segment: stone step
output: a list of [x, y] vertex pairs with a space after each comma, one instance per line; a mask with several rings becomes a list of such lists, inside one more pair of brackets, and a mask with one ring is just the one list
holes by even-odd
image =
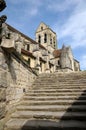
[[[86, 86], [78, 87], [80, 86], [71, 86], [73, 87], [69, 86], [65, 85], [67, 86], [60, 85], [62, 86], [58, 85], [59, 86], [52, 86], [52, 89], [51, 86], [35, 86], [32, 88], [34, 92], [34, 90], [44, 90], [46, 90], [44, 89], [52, 91], [51, 90], [51, 89], [54, 90], [58, 90], [58, 91], [63, 89], [64, 90], [68, 90], [66, 89], [73, 91], [75, 88], [75, 90], [79, 90], [80, 89], [82, 91], [86, 91]], [[41, 87], [41, 88], [40, 89], [40, 87]], [[29, 89], [29, 91], [30, 91], [30, 90]]]
[[86, 82], [80, 82], [82, 81], [78, 82], [74, 81], [76, 82], [72, 81], [71, 82], [69, 81], [60, 81], [62, 82], [55, 81], [57, 82], [53, 81], [55, 82], [47, 81], [49, 82], [45, 81], [40, 81], [42, 82], [36, 82], [32, 85], [44, 85], [42, 84], [46, 85], [47, 84], [48, 85], [59, 84], [59, 83], [62, 84], [75, 85], [85, 85], [86, 83]]
[[44, 111], [40, 111], [42, 112], [36, 111], [16, 111], [16, 112], [12, 114], [12, 118], [21, 119], [21, 118], [26, 119], [50, 119], [54, 120], [52, 119], [57, 120], [63, 120], [61, 119], [66, 120], [74, 120], [83, 121], [81, 120], [85, 121], [86, 119], [86, 112], [68, 112], [62, 111], [60, 112], [56, 111], [58, 112], [54, 112], [46, 111], [48, 112]]
[[32, 92], [34, 93], [30, 92], [31, 93], [27, 92], [26, 95], [27, 96], [81, 96], [81, 94], [86, 95], [86, 92], [82, 93], [83, 92], [72, 92], [74, 93], [69, 92], [65, 93], [66, 92], [61, 92], [57, 93], [59, 92], [51, 93], [53, 92], [49, 93], [48, 92], [44, 93], [36, 93]]
[[11, 116], [11, 118], [6, 124], [5, 130], [86, 130], [86, 72], [84, 73], [81, 72], [77, 73], [66, 73], [42, 74], [37, 78], [33, 84], [33, 85], [24, 96], [21, 100], [20, 104], [17, 106], [16, 111]]
[[77, 75], [73, 75], [73, 74], [70, 75], [66, 74], [68, 75], [64, 74], [61, 75], [57, 74], [49, 76], [49, 73], [47, 77], [46, 74], [43, 76], [39, 75], [36, 80], [43, 79], [51, 79], [52, 80], [59, 79], [63, 78], [61, 79], [70, 79], [71, 80], [76, 78], [77, 80], [80, 79], [85, 79], [86, 74], [84, 75], [79, 75], [81, 74]]
[[21, 105], [17, 107], [17, 110], [20, 111], [53, 111], [51, 112], [56, 111], [65, 111], [78, 112], [86, 112], [86, 105], [71, 105], [73, 106], [69, 105], [65, 105], [67, 106], [63, 105], [58, 105], [60, 106], [56, 105], [40, 105], [42, 106], [37, 105], [33, 106], [35, 105], [30, 106], [28, 105]]
[[74, 76], [69, 77], [71, 76], [67, 77], [68, 76], [56, 76], [48, 77], [50, 76], [45, 77], [47, 76], [43, 77], [40, 77], [35, 80], [35, 81], [39, 81], [42, 80], [40, 81], [44, 80], [43, 81], [47, 79], [48, 80], [55, 81], [59, 80], [63, 79], [61, 80], [73, 81], [73, 80], [76, 81], [74, 80], [79, 81], [85, 81], [85, 77], [86, 75], [81, 77], [80, 74], [78, 77]]
[[84, 77], [85, 76], [86, 76], [86, 74], [84, 75], [82, 75], [78, 74], [80, 75], [76, 75], [70, 74], [72, 75], [66, 74], [58, 75], [60, 74], [50, 75], [48, 73], [48, 77], [45, 73], [44, 77], [43, 75], [39, 75], [37, 79], [41, 78], [39, 79], [44, 78], [51, 78], [52, 80], [53, 76], [55, 78], [61, 78], [72, 79], [76, 78], [80, 79]]
[[[71, 81], [60, 81], [56, 80], [58, 81], [53, 81], [53, 83], [50, 79], [50, 81], [42, 81], [36, 82], [38, 81], [34, 82], [33, 86], [35, 84], [39, 85], [37, 84], [41, 84], [41, 85], [45, 84], [49, 85], [50, 82], [52, 84], [50, 85], [62, 83], [62, 84], [66, 84], [77, 85], [81, 85], [79, 84], [85, 85], [86, 83], [86, 81], [81, 81], [83, 82], [79, 81], [80, 82], [74, 81], [69, 82]], [[47, 79], [46, 78], [46, 80], [47, 80]]]
[[82, 85], [78, 86], [73, 86], [65, 85], [63, 88], [63, 85], [53, 86], [55, 85], [51, 86], [47, 86], [45, 85], [40, 87], [39, 85], [37, 86], [33, 86], [32, 89], [36, 90], [37, 89], [41, 89], [39, 90], [44, 89], [77, 89], [86, 90], [86, 85], [84, 86], [80, 86]]
[[86, 130], [86, 122], [82, 121], [71, 120], [67, 121], [69, 120], [65, 121], [59, 121], [61, 122], [46, 120], [35, 120], [21, 119], [12, 119], [5, 125], [9, 128], [4, 129], [7, 130], [14, 130], [15, 127], [15, 130]]
[[81, 100], [86, 100], [86, 95], [83, 95], [79, 97], [77, 96], [69, 96], [65, 95], [67, 96], [64, 95], [62, 96], [25, 96], [24, 95], [23, 100], [29, 100], [27, 101], [32, 100], [57, 100], [61, 99], [59, 100], [63, 99], [63, 100], [65, 99], [68, 100], [66, 99], [71, 100], [77, 100], [79, 98]]
[[58, 79], [61, 80], [59, 79], [66, 80], [70, 80], [71, 81], [76, 79], [76, 81], [81, 80], [81, 78], [83, 82], [85, 80], [85, 76], [80, 77], [82, 76], [79, 75], [78, 77], [74, 76], [65, 76], [67, 75], [63, 76], [59, 76], [58, 73], [56, 76], [48, 77], [50, 76], [40, 77], [40, 76], [34, 81], [38, 81], [41, 80], [42, 82], [42, 78], [44, 80], [48, 79], [46, 80], [57, 81]]
[[[29, 94], [30, 92], [34, 93], [32, 92], [37, 93], [51, 93], [54, 92], [52, 93], [63, 92], [72, 92], [70, 93], [75, 92], [81, 92], [81, 90], [81, 89], [58, 89], [60, 88], [55, 89], [51, 88], [53, 89], [40, 89], [34, 90], [36, 89], [32, 90], [29, 90]], [[84, 91], [84, 89], [82, 89], [82, 91]]]
[[53, 87], [51, 88], [56, 87], [62, 87], [67, 88], [65, 87], [70, 88], [74, 87], [72, 88], [79, 88], [77, 87], [81, 88], [85, 88], [86, 90], [86, 84], [68, 84], [62, 83], [64, 84], [60, 83], [62, 84], [58, 83], [60, 84], [55, 84], [55, 83], [51, 85], [52, 84], [48, 84], [44, 83], [46, 84], [37, 84], [33, 85], [33, 88], [39, 87], [37, 88], [43, 87], [41, 88], [46, 87]]
[[26, 100], [21, 102], [21, 104], [25, 105], [23, 104], [28, 105], [73, 105], [71, 104], [78, 105], [86, 105], [86, 100], [77, 100], [74, 102], [73, 100], [69, 100], [63, 99], [65, 100], [54, 100], [56, 101], [52, 100], [47, 100], [41, 101], [37, 100], [39, 101], [35, 101], [31, 100], [27, 101]]

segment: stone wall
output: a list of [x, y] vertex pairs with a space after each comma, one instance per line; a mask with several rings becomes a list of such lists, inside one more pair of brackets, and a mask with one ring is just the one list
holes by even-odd
[[7, 74], [6, 67], [7, 67], [5, 63], [5, 59], [6, 61], [5, 57], [4, 52], [0, 47], [0, 119], [5, 116], [6, 111], [5, 107], [6, 109], [6, 95], [7, 81]]
[[25, 92], [29, 90], [32, 84], [36, 77], [36, 75], [31, 68], [30, 69], [26, 63], [25, 64], [21, 57], [17, 55], [12, 53], [10, 54], [2, 51], [1, 53], [0, 51], [0, 60], [1, 58], [0, 63], [0, 118], [2, 118], [5, 114], [5, 112], [9, 110], [9, 109], [17, 104], [20, 100], [24, 94]]
[[4, 71], [5, 70], [0, 68], [0, 119], [5, 116], [6, 111], [5, 107], [6, 109], [6, 86], [7, 88], [6, 83], [6, 72]]

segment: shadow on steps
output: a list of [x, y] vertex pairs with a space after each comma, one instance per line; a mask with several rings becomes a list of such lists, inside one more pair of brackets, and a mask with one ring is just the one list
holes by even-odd
[[22, 130], [86, 130], [86, 90], [84, 91], [83, 91], [79, 98], [74, 102], [73, 103], [66, 111], [64, 115], [62, 116], [58, 122], [56, 121], [45, 120], [45, 119], [40, 120], [36, 119], [32, 120], [28, 120], [21, 129]]

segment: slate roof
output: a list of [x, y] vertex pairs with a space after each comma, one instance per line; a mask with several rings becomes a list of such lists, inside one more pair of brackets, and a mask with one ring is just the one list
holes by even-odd
[[21, 48], [21, 53], [31, 57], [35, 59], [37, 58], [30, 52], [26, 50], [22, 49]]
[[37, 42], [26, 35], [22, 33], [13, 27], [6, 23], [7, 26], [9, 30], [10, 30], [19, 34], [26, 39], [32, 42], [30, 43], [33, 44], [39, 44], [39, 47], [42, 49], [46, 50], [46, 48], [42, 45], [38, 43]]

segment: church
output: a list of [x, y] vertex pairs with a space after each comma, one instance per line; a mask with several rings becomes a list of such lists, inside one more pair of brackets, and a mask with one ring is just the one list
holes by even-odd
[[5, 49], [10, 53], [15, 53], [15, 54], [20, 56], [21, 58], [28, 66], [39, 74], [42, 73], [48, 73], [61, 72], [65, 72], [80, 71], [80, 66], [79, 62], [75, 59], [74, 58], [72, 51], [70, 46], [67, 46], [63, 45], [61, 49], [58, 48], [58, 44], [57, 41], [58, 41], [56, 33], [47, 25], [45, 23], [41, 22], [36, 30], [35, 35], [35, 40], [32, 39], [11, 26], [7, 24], [6, 23], [2, 33], [2, 38], [1, 47]]

